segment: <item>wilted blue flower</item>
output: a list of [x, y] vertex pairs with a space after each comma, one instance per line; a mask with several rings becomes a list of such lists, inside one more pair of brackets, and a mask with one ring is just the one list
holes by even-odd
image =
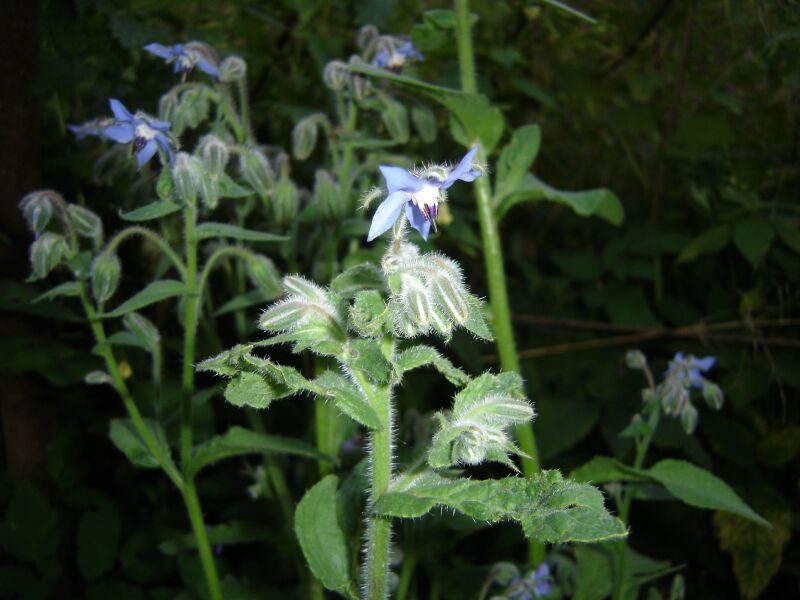
[[144, 49], [154, 55], [163, 58], [168, 64], [173, 63], [174, 72], [186, 75], [196, 66], [201, 70], [214, 78], [218, 78], [220, 74], [216, 59], [210, 47], [201, 42], [190, 42], [185, 44], [179, 43], [172, 46], [166, 46], [156, 43], [147, 44]]
[[133, 114], [119, 101], [115, 99], [110, 99], [109, 103], [114, 116], [102, 129], [102, 135], [109, 140], [125, 144], [133, 142], [139, 169], [153, 157], [159, 148], [167, 154], [172, 161], [172, 152], [166, 132], [170, 129], [170, 122], [161, 121], [140, 112]]
[[483, 170], [472, 163], [478, 148], [474, 146], [453, 169], [443, 166], [430, 166], [414, 172], [398, 167], [383, 165], [379, 167], [386, 181], [388, 196], [378, 207], [373, 218], [367, 240], [371, 241], [392, 227], [399, 217], [404, 206], [409, 223], [427, 240], [432, 224], [435, 231], [439, 203], [446, 201], [446, 190], [458, 180], [471, 182], [482, 174]]
[[372, 62], [373, 66], [381, 68], [387, 68], [393, 71], [398, 71], [411, 59], [423, 61], [424, 57], [413, 45], [411, 41], [406, 41], [397, 46], [391, 41], [381, 46], [383, 46], [375, 55]]
[[712, 368], [716, 362], [716, 358], [712, 356], [708, 356], [703, 358], [697, 358], [692, 355], [686, 357], [682, 352], [678, 352], [670, 362], [665, 375], [669, 378], [675, 379], [686, 387], [692, 386], [698, 388], [702, 387], [705, 381], [702, 374]]

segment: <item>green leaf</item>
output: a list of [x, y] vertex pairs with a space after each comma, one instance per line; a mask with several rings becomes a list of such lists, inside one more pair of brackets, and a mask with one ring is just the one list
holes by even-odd
[[110, 571], [115, 565], [120, 542], [121, 524], [119, 513], [114, 505], [104, 499], [97, 507], [84, 512], [79, 522], [77, 536], [77, 561], [79, 569], [84, 578], [93, 581]]
[[[120, 216], [123, 220], [133, 222], [141, 222], [155, 219], [177, 212], [182, 209], [182, 206], [170, 200], [162, 200], [153, 202], [144, 206], [125, 213], [120, 212]], [[165, 169], [165, 172], [169, 173], [169, 170]]]
[[511, 520], [519, 522], [528, 538], [550, 543], [577, 542], [592, 542], [622, 538], [627, 535], [625, 525], [618, 519], [610, 515], [604, 507], [602, 493], [592, 486], [565, 479], [556, 471], [543, 471], [529, 479], [514, 477], [497, 480], [448, 479], [432, 471], [425, 471], [400, 478], [392, 483], [388, 492], [379, 498], [374, 507], [375, 513], [386, 516], [409, 518], [422, 516], [438, 505], [454, 509], [478, 520], [492, 523]]
[[637, 473], [615, 459], [607, 456], [596, 456], [583, 465], [573, 470], [570, 474], [570, 478], [576, 481], [596, 484], [617, 481], [646, 481], [647, 477]]
[[261, 290], [252, 290], [243, 294], [236, 296], [221, 306], [214, 312], [214, 316], [220, 316], [248, 308], [252, 306], [263, 305], [276, 297], [268, 294]]
[[776, 220], [772, 224], [778, 236], [784, 244], [785, 244], [795, 252], [800, 254], [800, 232], [797, 228], [793, 227], [786, 222], [780, 220]]
[[175, 280], [159, 280], [150, 283], [142, 290], [124, 302], [115, 309], [100, 316], [103, 318], [112, 318], [119, 317], [142, 308], [169, 298], [183, 295], [186, 289], [183, 282]]
[[756, 217], [751, 217], [740, 221], [735, 224], [733, 234], [733, 240], [735, 245], [740, 252], [751, 264], [756, 269], [769, 249], [775, 234], [770, 222], [765, 219]]
[[312, 382], [320, 389], [314, 391], [323, 399], [332, 398], [338, 409], [357, 422], [369, 428], [377, 430], [383, 428], [380, 418], [359, 389], [352, 383], [344, 377], [332, 371], [325, 371]]
[[63, 296], [73, 297], [79, 295], [79, 289], [78, 282], [72, 281], [68, 281], [54, 287], [33, 299], [31, 302], [36, 303], [44, 300], [51, 301], [58, 297]]
[[266, 381], [265, 378], [258, 374], [249, 372], [241, 372], [226, 386], [224, 394], [226, 400], [236, 406], [242, 407], [246, 406], [258, 409], [264, 409], [268, 407], [271, 402], [279, 397], [279, 393], [271, 383]]
[[203, 468], [220, 460], [232, 457], [256, 453], [272, 453], [285, 454], [332, 461], [336, 462], [334, 458], [319, 451], [314, 447], [298, 439], [256, 432], [240, 427], [232, 427], [224, 435], [215, 437], [194, 449], [190, 464], [189, 471], [193, 476], [199, 473]]
[[510, 141], [502, 150], [497, 165], [497, 173], [495, 181], [496, 186], [495, 195], [496, 202], [513, 192], [520, 186], [525, 175], [530, 169], [539, 151], [541, 139], [541, 132], [538, 125], [529, 125], [519, 128], [514, 132]]
[[678, 257], [677, 262], [683, 262], [692, 261], [702, 254], [707, 253], [714, 253], [727, 246], [731, 238], [731, 230], [729, 225], [725, 224], [713, 227], [701, 234], [690, 241]]
[[350, 343], [351, 356], [347, 359], [347, 364], [353, 368], [364, 372], [372, 382], [380, 384], [385, 384], [389, 382], [392, 372], [392, 366], [382, 353], [380, 342], [374, 339], [354, 339]]
[[197, 226], [196, 232], [199, 240], [217, 237], [234, 239], [245, 241], [286, 241], [288, 236], [246, 229], [238, 226], [224, 223], [210, 222], [206, 222]]
[[383, 274], [378, 267], [371, 263], [363, 263], [349, 268], [334, 278], [331, 282], [330, 289], [346, 299], [353, 298], [358, 292], [384, 289], [385, 285]]
[[[443, 9], [437, 9], [428, 11], [423, 14], [424, 21], [440, 29], [446, 29], [455, 30], [457, 19], [455, 11]], [[479, 19], [478, 15], [474, 13], [470, 13], [468, 18], [469, 26], [472, 27]]]
[[498, 108], [491, 105], [485, 96], [478, 94], [469, 94], [456, 90], [434, 85], [378, 68], [366, 65], [351, 65], [346, 67], [354, 72], [390, 81], [392, 83], [425, 95], [447, 108], [457, 121], [466, 137], [459, 140], [468, 146], [479, 141], [487, 155], [491, 152], [501, 138], [505, 125], [502, 113]]
[[764, 590], [780, 568], [783, 550], [791, 535], [791, 511], [774, 509], [765, 512], [771, 523], [771, 528], [764, 527], [737, 515], [724, 512], [715, 512], [714, 521], [717, 528], [720, 548], [731, 555], [733, 559], [733, 570], [743, 597], [749, 600], [757, 598]]
[[558, 0], [538, 0], [541, 2], [552, 6], [566, 13], [592, 24], [597, 24], [597, 20], [582, 12]]
[[250, 196], [254, 194], [254, 191], [239, 184], [228, 175], [224, 173], [222, 173], [217, 181], [221, 198], [241, 198]]
[[748, 506], [734, 491], [729, 485], [706, 470], [683, 460], [664, 459], [649, 469], [641, 471], [660, 483], [677, 498], [690, 505], [701, 508], [726, 511], [737, 514], [761, 525], [770, 525], [767, 521]]
[[338, 478], [333, 475], [328, 475], [307, 491], [297, 507], [294, 526], [298, 540], [311, 570], [315, 577], [328, 589], [345, 594], [349, 594], [351, 583], [349, 567], [350, 562], [346, 538], [337, 518], [337, 492]]
[[22, 482], [14, 490], [0, 526], [0, 544], [7, 553], [20, 561], [34, 562], [41, 574], [50, 574], [57, 566], [55, 562], [59, 541], [58, 515], [51, 507], [46, 497], [30, 483]]
[[[159, 466], [157, 458], [149, 450], [130, 419], [113, 419], [110, 424], [109, 436], [112, 442], [128, 459], [134, 465], [145, 468], [155, 468]], [[160, 456], [161, 460], [166, 466], [167, 471], [172, 475], [177, 476], [177, 471], [171, 457], [165, 434], [155, 422], [145, 418], [144, 423], [156, 443], [156, 450]]]
[[434, 348], [430, 346], [419, 344], [400, 351], [395, 358], [395, 367], [398, 377], [402, 377], [405, 372], [424, 366], [434, 366], [448, 381], [457, 386], [466, 385], [471, 379], [469, 375], [457, 367], [448, 359], [443, 356]]
[[570, 192], [559, 190], [545, 183], [531, 174], [526, 174], [521, 184], [516, 190], [500, 200], [497, 210], [498, 220], [503, 218], [512, 207], [523, 202], [545, 200], [566, 205], [580, 216], [597, 216], [614, 225], [618, 225], [624, 220], [624, 209], [618, 198], [612, 191], [605, 188], [601, 188], [583, 191]]
[[483, 310], [483, 303], [476, 297], [471, 294], [467, 294], [467, 302], [469, 309], [469, 315], [466, 321], [461, 325], [467, 330], [479, 338], [486, 341], [491, 341], [495, 338], [484, 317]]

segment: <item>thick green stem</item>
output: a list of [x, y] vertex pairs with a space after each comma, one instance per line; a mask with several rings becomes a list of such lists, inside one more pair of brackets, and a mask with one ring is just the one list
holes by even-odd
[[181, 396], [181, 463], [184, 474], [188, 469], [191, 457], [192, 439], [192, 421], [195, 345], [198, 317], [199, 287], [197, 283], [197, 240], [195, 231], [196, 221], [196, 209], [190, 202], [184, 212], [184, 228], [186, 263], [186, 290], [184, 298], [183, 315], [184, 339]]
[[[484, 176], [475, 181], [476, 197], [481, 228], [483, 249], [488, 278], [490, 300], [493, 316], [493, 325], [501, 365], [504, 370], [520, 372], [519, 362], [513, 335], [500, 237], [492, 200], [492, 194], [488, 177]], [[474, 57], [471, 32], [469, 4], [469, 0], [455, 0], [456, 26], [461, 82], [462, 90], [467, 93], [477, 93]], [[527, 477], [540, 471], [538, 452], [532, 425], [527, 424], [516, 427], [516, 435], [521, 449], [528, 457], [522, 460], [523, 471]], [[535, 565], [544, 559], [544, 548], [540, 543], [532, 542], [529, 549], [531, 563]], [[477, 157], [478, 162], [486, 162], [485, 149], [480, 148]]]
[[[367, 512], [371, 513], [372, 507], [379, 497], [387, 491], [391, 477], [393, 458], [392, 438], [393, 428], [389, 386], [373, 386], [362, 372], [354, 370], [353, 375], [381, 420], [381, 429], [371, 431], [369, 449], [371, 485]], [[391, 524], [390, 519], [369, 515], [367, 526], [367, 538], [363, 553], [365, 563], [364, 568], [364, 585], [362, 589], [362, 597], [366, 600], [383, 600], [388, 597], [389, 552], [391, 532]]]
[[242, 77], [237, 81], [237, 86], [239, 97], [239, 101], [241, 120], [241, 125], [248, 143], [254, 144], [255, 140], [250, 119], [250, 108], [248, 91], [246, 77]]
[[198, 547], [198, 550], [210, 595], [213, 600], [222, 600], [222, 593], [210, 543], [208, 537], [194, 481], [193, 479], [187, 478], [184, 485], [184, 501]]

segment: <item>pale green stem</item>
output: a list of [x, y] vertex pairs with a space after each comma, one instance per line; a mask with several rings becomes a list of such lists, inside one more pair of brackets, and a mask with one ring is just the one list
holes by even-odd
[[397, 591], [396, 600], [405, 600], [407, 594], [411, 583], [417, 560], [416, 559], [416, 555], [410, 551], [404, 555]]
[[155, 244], [170, 261], [179, 273], [182, 279], [186, 280], [186, 268], [178, 255], [160, 235], [144, 227], [138, 226], [130, 226], [120, 231], [110, 239], [104, 251], [110, 254], [114, 254], [118, 246], [126, 239], [133, 236], [142, 236]]
[[222, 600], [222, 593], [211, 547], [208, 537], [194, 480], [190, 476], [184, 482], [184, 500], [197, 544], [202, 567], [205, 574], [210, 595], [213, 600]]
[[[476, 197], [481, 228], [483, 248], [488, 279], [490, 303], [493, 315], [493, 325], [501, 367], [507, 371], [520, 372], [519, 362], [514, 340], [500, 237], [492, 200], [492, 194], [488, 177], [482, 176], [475, 181]], [[467, 93], [477, 93], [474, 58], [470, 25], [469, 0], [455, 0], [456, 20], [456, 29], [462, 90]], [[540, 470], [537, 446], [532, 425], [526, 424], [516, 427], [516, 434], [520, 448], [528, 457], [522, 460], [523, 471], [526, 476], [532, 476]], [[530, 560], [534, 566], [544, 559], [544, 548], [542, 544], [532, 541], [529, 548]], [[476, 158], [480, 162], [487, 161], [484, 149], [480, 148]]]
[[250, 117], [250, 109], [249, 98], [246, 77], [243, 77], [237, 81], [237, 87], [239, 95], [241, 122], [242, 129], [244, 130], [246, 141], [251, 144], [256, 143], [252, 129]]
[[208, 259], [203, 267], [199, 277], [196, 290], [198, 295], [202, 295], [210, 275], [219, 260], [227, 256], [231, 256], [246, 259], [253, 256], [252, 252], [244, 248], [236, 246], [225, 246], [214, 251]]
[[[371, 484], [367, 512], [371, 513], [373, 504], [388, 490], [391, 477], [392, 465], [392, 442], [393, 428], [389, 386], [379, 386], [370, 384], [365, 375], [357, 370], [353, 370], [354, 377], [366, 396], [370, 404], [380, 418], [381, 428], [370, 432], [371, 439], [369, 448]], [[383, 600], [388, 597], [389, 550], [391, 531], [391, 523], [389, 519], [369, 514], [367, 521], [367, 538], [363, 553], [365, 563], [364, 568], [364, 585], [362, 589], [363, 600]]]
[[350, 102], [345, 129], [347, 137], [344, 148], [339, 179], [341, 195], [347, 209], [348, 214], [352, 211], [353, 206], [350, 200], [351, 184], [351, 173], [353, 154], [353, 148], [352, 135], [356, 126], [358, 110], [355, 102]]

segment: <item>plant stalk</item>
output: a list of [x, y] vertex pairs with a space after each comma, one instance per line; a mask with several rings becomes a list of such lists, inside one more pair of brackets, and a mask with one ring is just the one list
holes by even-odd
[[[512, 328], [501, 242], [492, 199], [492, 194], [488, 177], [484, 176], [475, 180], [476, 197], [480, 222], [483, 248], [488, 279], [490, 303], [493, 315], [493, 326], [501, 365], [504, 370], [520, 373], [520, 368]], [[455, 0], [456, 30], [462, 92], [477, 94], [474, 56], [471, 33], [469, 0]], [[532, 476], [540, 470], [537, 446], [532, 425], [526, 424], [516, 427], [516, 434], [520, 448], [528, 457], [521, 460], [525, 476]], [[544, 546], [537, 542], [530, 542], [529, 557], [532, 565], [538, 565], [544, 558]], [[477, 156], [478, 161], [485, 162], [486, 158], [485, 150], [480, 147]]]

